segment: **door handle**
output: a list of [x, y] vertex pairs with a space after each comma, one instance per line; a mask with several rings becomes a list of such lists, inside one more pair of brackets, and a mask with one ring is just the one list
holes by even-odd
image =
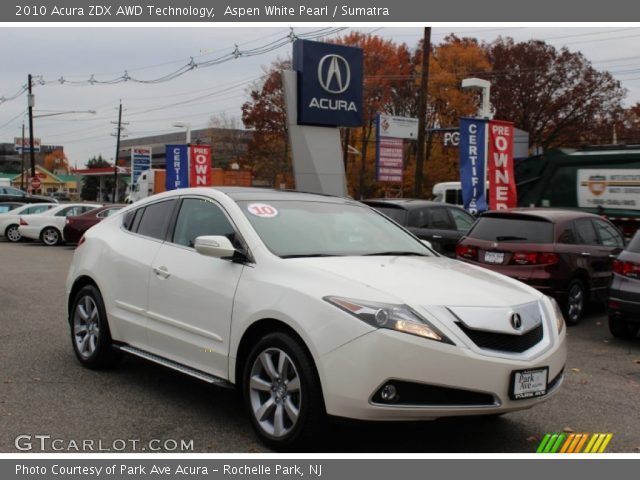
[[591, 253], [587, 252], [581, 252], [581, 254], [579, 255], [586, 257], [592, 256], [591, 255]]
[[435, 239], [441, 239], [444, 238], [440, 235], [432, 235], [432, 238]]
[[160, 266], [162, 267], [153, 267], [153, 272], [158, 276], [164, 279], [168, 278], [171, 275], [168, 270], [165, 266]]

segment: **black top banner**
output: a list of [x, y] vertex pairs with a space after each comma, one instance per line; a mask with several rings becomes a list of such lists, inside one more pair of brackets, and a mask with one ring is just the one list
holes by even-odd
[[249, 22], [307, 22], [311, 23], [344, 22], [351, 24], [362, 22], [490, 22], [631, 22], [640, 20], [640, 3], [627, 0], [585, 0], [578, 2], [574, 0], [539, 0], [535, 1], [499, 0], [457, 0], [452, 2], [404, 0], [253, 0], [229, 1], [201, 0], [153, 0], [149, 1], [119, 0], [84, 1], [80, 0], [18, 0], [0, 3], [0, 22], [206, 22], [210, 23]]

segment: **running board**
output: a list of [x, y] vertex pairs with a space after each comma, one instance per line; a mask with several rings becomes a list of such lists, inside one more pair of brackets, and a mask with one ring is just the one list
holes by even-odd
[[120, 350], [144, 359], [169, 368], [184, 374], [191, 376], [200, 380], [220, 387], [233, 389], [235, 386], [226, 380], [221, 378], [192, 368], [165, 358], [148, 352], [128, 345], [114, 345], [114, 347]]

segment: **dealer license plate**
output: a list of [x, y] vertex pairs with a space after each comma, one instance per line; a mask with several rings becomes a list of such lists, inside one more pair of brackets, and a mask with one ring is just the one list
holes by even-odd
[[512, 372], [511, 383], [510, 396], [512, 400], [524, 399], [537, 397], [545, 395], [547, 391], [548, 373], [548, 367], [536, 369], [522, 370]]
[[499, 264], [503, 263], [504, 257], [504, 253], [502, 252], [485, 252], [484, 259], [485, 262], [488, 263]]

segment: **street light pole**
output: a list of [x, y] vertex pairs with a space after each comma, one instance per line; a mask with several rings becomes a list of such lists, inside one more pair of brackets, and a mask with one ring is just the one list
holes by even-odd
[[34, 143], [33, 128], [33, 118], [34, 96], [32, 93], [32, 75], [28, 73], [28, 108], [29, 126], [30, 148], [30, 160], [31, 178], [36, 178], [35, 161]]
[[25, 128], [24, 121], [23, 119], [22, 127], [21, 158], [21, 187], [20, 185], [21, 190], [24, 190], [25, 170]]
[[189, 145], [191, 144], [191, 123], [189, 122], [174, 122], [171, 126], [178, 128], [185, 128], [186, 130], [186, 144]]

